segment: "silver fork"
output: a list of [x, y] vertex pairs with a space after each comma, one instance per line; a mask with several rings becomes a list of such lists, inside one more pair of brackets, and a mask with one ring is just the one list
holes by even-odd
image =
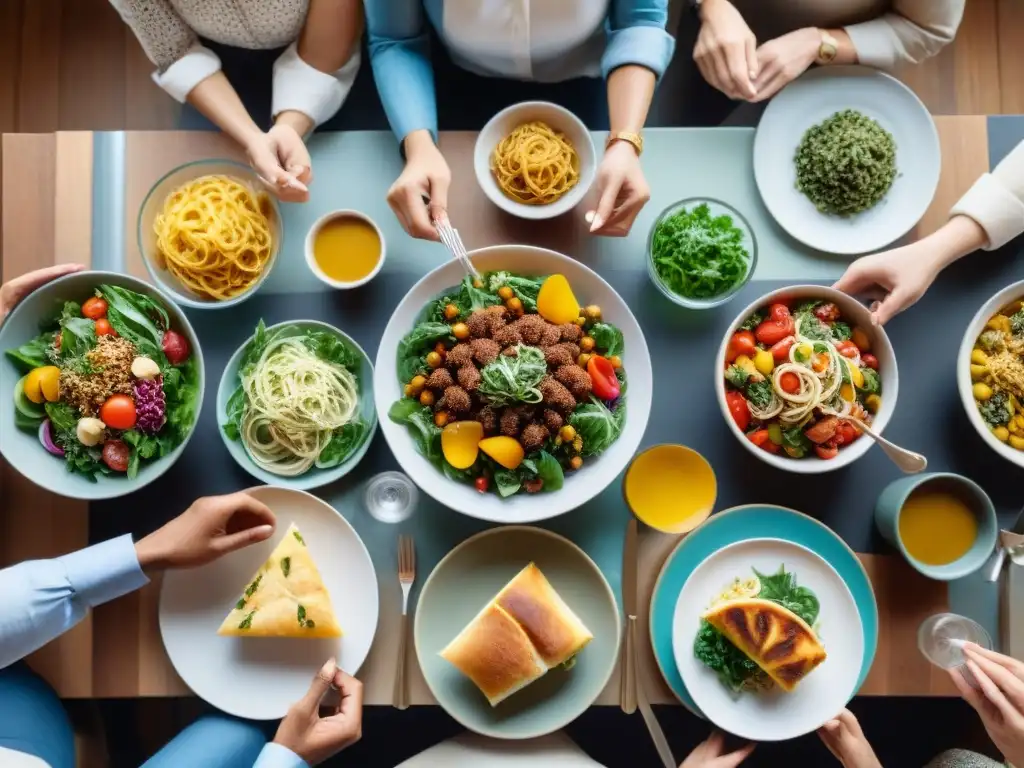
[[415, 548], [413, 539], [409, 536], [400, 535], [398, 541], [399, 578], [403, 599], [398, 652], [393, 697], [393, 706], [403, 710], [409, 708], [409, 696], [406, 678], [406, 655], [408, 628], [408, 603], [410, 591], [415, 579]]
[[442, 213], [432, 221], [443, 243], [457, 260], [461, 263], [471, 277], [475, 279], [480, 279], [480, 274], [470, 260], [468, 254], [457, 230], [453, 228], [446, 213]]

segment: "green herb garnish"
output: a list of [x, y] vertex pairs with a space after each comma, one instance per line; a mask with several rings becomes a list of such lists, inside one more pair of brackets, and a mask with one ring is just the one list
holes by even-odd
[[1005, 392], [994, 392], [988, 400], [979, 403], [979, 411], [984, 421], [991, 427], [1006, 426], [1013, 415], [1012, 408], [1007, 395]]
[[246, 630], [251, 628], [252, 621], [255, 613], [256, 613], [256, 608], [248, 613], [242, 621], [238, 626], [238, 629]]
[[304, 546], [305, 546], [305, 542], [301, 534], [296, 530], [297, 531], [293, 531], [293, 535], [298, 542]]
[[748, 400], [756, 407], [763, 410], [767, 408], [771, 402], [773, 397], [773, 392], [772, 385], [767, 379], [763, 379], [752, 383], [746, 388], [745, 394]]
[[543, 399], [538, 385], [547, 373], [548, 368], [544, 353], [537, 347], [518, 344], [515, 355], [500, 355], [494, 361], [483, 368], [478, 392], [490, 404], [496, 406], [510, 405], [518, 402], [525, 403], [539, 403]]
[[280, 564], [283, 574], [287, 579], [290, 573], [290, 567], [291, 563], [290, 561], [290, 557], [284, 557], [280, 562]]
[[297, 618], [299, 626], [310, 629], [315, 628], [315, 623], [312, 619], [307, 619], [306, 609], [300, 604], [297, 609]]
[[256, 578], [245, 590], [245, 598], [248, 598], [252, 596], [258, 588], [260, 583], [262, 579], [262, 572]]
[[743, 321], [739, 329], [740, 330], [755, 330], [766, 318], [766, 314], [761, 310], [755, 312]]

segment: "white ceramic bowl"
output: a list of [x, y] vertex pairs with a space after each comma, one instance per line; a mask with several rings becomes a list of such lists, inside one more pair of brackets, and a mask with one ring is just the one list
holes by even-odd
[[[353, 209], [342, 209], [325, 214], [315, 221], [307, 234], [304, 245], [305, 259], [308, 267], [315, 276], [329, 287], [336, 289], [349, 289], [358, 287], [368, 282], [376, 276], [382, 268], [386, 257], [386, 248], [383, 234], [377, 224], [368, 215]], [[354, 281], [347, 282], [335, 280], [324, 273], [317, 262], [314, 253], [314, 245], [316, 237], [325, 224], [339, 218], [353, 218], [361, 220], [373, 228], [378, 237], [380, 245], [380, 255], [377, 263], [373, 270], [364, 277]]]
[[998, 454], [1019, 467], [1024, 467], [1024, 453], [1013, 448], [997, 439], [981, 416], [974, 399], [972, 389], [973, 382], [970, 375], [970, 355], [976, 340], [984, 329], [988, 319], [997, 313], [1004, 307], [1024, 297], [1024, 280], [1008, 286], [988, 300], [979, 310], [968, 326], [962, 341], [958, 355], [956, 373], [958, 388], [968, 419], [985, 442]]
[[[532, 101], [513, 105], [496, 114], [479, 133], [474, 150], [474, 169], [479, 184], [489, 199], [501, 209], [520, 218], [538, 220], [556, 217], [574, 208], [585, 197], [596, 176], [596, 152], [590, 133], [582, 121], [567, 109], [549, 102]], [[580, 178], [576, 186], [554, 203], [534, 206], [522, 204], [507, 197], [496, 183], [490, 168], [491, 154], [500, 141], [518, 126], [531, 121], [543, 121], [555, 130], [563, 133], [576, 149], [580, 162]]]
[[640, 325], [624, 301], [606, 281], [589, 268], [564, 255], [534, 246], [511, 245], [486, 248], [469, 253], [475, 267], [482, 272], [506, 269], [519, 274], [534, 275], [564, 274], [582, 304], [599, 304], [604, 318], [623, 332], [624, 340], [623, 364], [628, 378], [626, 423], [621, 435], [602, 455], [586, 460], [582, 469], [567, 474], [562, 490], [534, 495], [523, 493], [504, 499], [493, 493], [480, 494], [470, 485], [451, 480], [419, 453], [405, 425], [394, 423], [387, 415], [392, 405], [404, 396], [397, 372], [397, 350], [402, 337], [412, 329], [428, 303], [460, 283], [465, 275], [459, 263], [451, 259], [427, 274], [409, 290], [395, 310], [383, 334], [375, 362], [374, 395], [381, 429], [400, 466], [422, 490], [443, 504], [470, 517], [501, 523], [525, 523], [551, 518], [573, 510], [598, 495], [626, 468], [641, 442], [648, 421], [652, 399], [652, 370], [649, 352]]
[[162, 209], [167, 196], [180, 186], [199, 177], [210, 175], [222, 175], [229, 176], [247, 185], [255, 193], [266, 192], [265, 187], [255, 173], [247, 166], [231, 160], [210, 159], [197, 161], [181, 165], [167, 173], [153, 185], [140, 207], [137, 220], [137, 238], [140, 255], [154, 283], [181, 305], [202, 309], [221, 309], [239, 304], [255, 293], [276, 265], [281, 248], [284, 232], [280, 209], [276, 198], [268, 191], [272, 212], [270, 219], [274, 240], [270, 259], [258, 279], [244, 292], [228, 300], [220, 301], [207, 298], [194, 293], [158, 263], [156, 241], [153, 225], [156, 216]]
[[821, 299], [835, 303], [840, 310], [843, 320], [853, 327], [861, 327], [871, 338], [871, 352], [878, 360], [882, 385], [881, 394], [882, 406], [870, 425], [881, 435], [893, 414], [898, 394], [898, 374], [895, 355], [891, 344], [883, 329], [872, 325], [869, 310], [857, 300], [842, 292], [829, 287], [817, 285], [796, 285], [768, 293], [747, 306], [730, 325], [719, 348], [714, 369], [716, 395], [727, 427], [745, 448], [763, 461], [780, 469], [802, 474], [820, 474], [850, 465], [873, 447], [874, 441], [864, 435], [852, 444], [841, 448], [835, 459], [821, 460], [816, 457], [797, 459], [791, 458], [783, 453], [771, 454], [753, 444], [736, 425], [729, 412], [726, 400], [726, 389], [723, 374], [729, 340], [746, 318], [759, 309], [779, 300]]

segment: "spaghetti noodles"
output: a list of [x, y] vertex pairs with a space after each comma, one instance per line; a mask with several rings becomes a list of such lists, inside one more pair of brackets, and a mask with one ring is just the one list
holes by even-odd
[[527, 205], [547, 205], [555, 202], [577, 185], [580, 175], [580, 163], [579, 156], [572, 144], [563, 134], [554, 130], [544, 122], [536, 121], [520, 125], [499, 142], [491, 156], [491, 169], [498, 185], [507, 197]]
[[163, 208], [153, 221], [157, 248], [162, 265], [189, 290], [202, 297], [220, 301], [232, 298], [248, 290], [259, 278], [270, 262], [274, 244], [271, 220], [273, 214], [268, 195], [251, 191], [248, 186], [227, 176], [207, 175], [176, 188], [165, 200]]

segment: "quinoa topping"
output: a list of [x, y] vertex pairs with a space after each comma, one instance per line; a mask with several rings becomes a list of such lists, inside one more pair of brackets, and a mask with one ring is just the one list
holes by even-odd
[[106, 335], [97, 337], [96, 346], [83, 356], [91, 372], [85, 373], [62, 368], [59, 378], [59, 398], [75, 408], [84, 416], [94, 416], [105, 401], [113, 394], [132, 395], [131, 364], [136, 355], [135, 347], [124, 338]]

